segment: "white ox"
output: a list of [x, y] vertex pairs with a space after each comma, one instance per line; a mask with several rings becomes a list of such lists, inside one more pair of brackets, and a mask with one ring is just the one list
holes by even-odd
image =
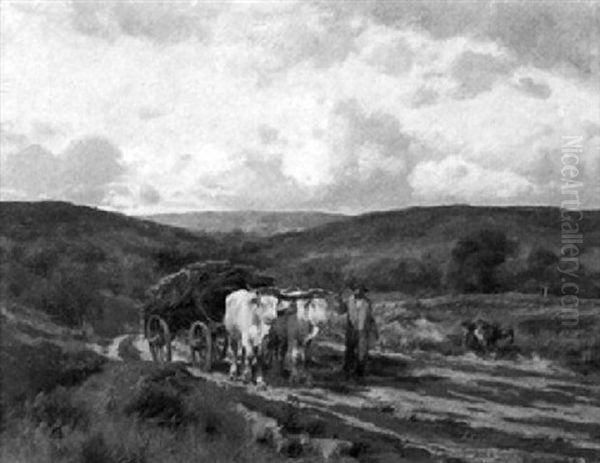
[[328, 306], [327, 295], [322, 291], [305, 293], [289, 293], [281, 296], [284, 303], [279, 307], [284, 309], [276, 321], [269, 337], [269, 351], [279, 362], [282, 370], [286, 359], [291, 367], [291, 380], [296, 381], [301, 375], [306, 377], [306, 367], [307, 351], [311, 342], [318, 334], [321, 328], [328, 320]]
[[227, 331], [229, 340], [228, 355], [230, 363], [230, 377], [235, 378], [239, 376], [239, 362], [243, 363], [243, 378], [247, 381], [255, 378], [258, 385], [264, 385], [262, 373], [262, 349], [263, 341], [269, 332], [272, 323], [277, 317], [277, 306], [279, 301], [276, 296], [269, 294], [262, 294], [257, 291], [250, 291], [242, 289], [229, 294], [226, 298], [224, 324]]

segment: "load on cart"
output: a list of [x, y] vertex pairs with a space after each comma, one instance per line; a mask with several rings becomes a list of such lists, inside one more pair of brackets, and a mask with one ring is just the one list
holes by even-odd
[[163, 278], [147, 291], [147, 299], [141, 310], [141, 318], [145, 337], [148, 341], [153, 360], [157, 362], [170, 362], [172, 358], [172, 341], [177, 336], [186, 335], [193, 364], [207, 371], [211, 369], [215, 362], [223, 360], [227, 349], [227, 335], [223, 322], [225, 311], [225, 297], [236, 290], [272, 286], [274, 281], [272, 277], [260, 273], [256, 268], [247, 265], [233, 264], [228, 261], [205, 261], [189, 265], [177, 272]]

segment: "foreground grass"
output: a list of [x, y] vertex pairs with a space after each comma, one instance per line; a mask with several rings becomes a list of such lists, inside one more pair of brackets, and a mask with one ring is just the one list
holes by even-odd
[[25, 462], [137, 463], [174, 461], [182, 463], [204, 461], [219, 462], [282, 461], [283, 459], [265, 447], [255, 444], [247, 433], [245, 421], [233, 410], [234, 402], [227, 392], [210, 388], [204, 389], [190, 379], [186, 371], [178, 366], [161, 369], [154, 365], [139, 362], [130, 364], [111, 364], [101, 373], [91, 377], [81, 385], [69, 388], [59, 387], [50, 392], [41, 392], [33, 401], [27, 401], [21, 409], [13, 409], [2, 433], [0, 448], [0, 461]]

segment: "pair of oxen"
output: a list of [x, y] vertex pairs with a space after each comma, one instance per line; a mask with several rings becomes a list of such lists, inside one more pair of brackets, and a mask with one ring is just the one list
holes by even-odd
[[308, 350], [313, 340], [327, 323], [333, 313], [346, 314], [346, 343], [344, 369], [347, 374], [363, 375], [368, 355], [369, 336], [376, 332], [371, 303], [363, 290], [355, 290], [347, 299], [340, 293], [333, 293], [318, 289], [303, 291], [281, 291], [269, 288], [261, 290], [239, 290], [227, 295], [224, 324], [228, 334], [228, 357], [230, 364], [230, 377], [235, 378], [241, 377], [246, 381], [255, 381], [259, 385], [264, 385], [263, 370], [265, 366], [279, 366], [280, 370], [289, 369], [291, 382], [304, 381], [310, 384], [310, 377], [306, 368]]

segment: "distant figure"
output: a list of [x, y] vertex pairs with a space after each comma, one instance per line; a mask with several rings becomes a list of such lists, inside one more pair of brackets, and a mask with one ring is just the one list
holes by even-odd
[[461, 324], [465, 328], [464, 341], [464, 347], [475, 352], [489, 352], [504, 348], [514, 343], [514, 331], [512, 327], [504, 328], [495, 322], [491, 323], [484, 320], [479, 319], [474, 321], [466, 321]]
[[370, 335], [373, 334], [378, 338], [377, 327], [372, 312], [372, 304], [370, 300], [367, 296], [367, 289], [363, 286], [353, 288], [353, 293], [349, 298], [345, 306], [347, 316], [345, 356], [343, 369], [347, 376], [356, 376], [360, 377], [364, 375], [368, 358], [369, 342]]

